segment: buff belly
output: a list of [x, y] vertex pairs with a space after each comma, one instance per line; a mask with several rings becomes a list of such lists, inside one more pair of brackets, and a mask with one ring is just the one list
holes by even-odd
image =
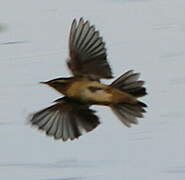
[[[101, 102], [104, 103], [111, 103], [112, 99], [112, 94], [106, 91], [107, 86], [99, 83], [100, 82], [92, 81], [78, 81], [74, 83], [73, 83], [69, 89], [68, 88], [67, 96], [81, 99], [85, 101], [91, 101], [96, 102], [101, 104]], [[99, 88], [98, 90], [94, 91], [90, 90], [89, 86], [90, 87], [95, 87]]]

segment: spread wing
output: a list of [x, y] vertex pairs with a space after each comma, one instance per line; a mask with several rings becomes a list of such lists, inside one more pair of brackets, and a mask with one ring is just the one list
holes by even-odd
[[103, 41], [102, 37], [99, 36], [99, 32], [96, 30], [94, 26], [90, 25], [88, 21], [84, 21], [82, 17], [77, 24], [77, 22], [75, 18], [73, 21], [71, 27], [69, 41], [69, 50], [70, 58], [68, 62], [68, 66], [74, 75], [74, 76], [85, 77], [90, 79], [111, 78], [112, 78], [112, 74], [111, 69], [107, 61], [107, 56], [106, 51], [105, 44]]
[[37, 112], [31, 116], [30, 121], [32, 125], [38, 127], [38, 129], [45, 131], [46, 135], [51, 136], [52, 136], [56, 139], [61, 139], [64, 141], [68, 140], [68, 139], [72, 140], [81, 136], [83, 132], [88, 132], [92, 130], [97, 127], [100, 123], [97, 116], [95, 115], [95, 111], [91, 110], [87, 105], [81, 104], [78, 103], [66, 97], [65, 97], [55, 101], [57, 103], [53, 105], [38, 112]]

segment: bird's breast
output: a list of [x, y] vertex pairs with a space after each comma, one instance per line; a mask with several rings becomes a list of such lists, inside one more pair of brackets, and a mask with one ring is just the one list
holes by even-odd
[[100, 83], [96, 81], [79, 81], [72, 83], [67, 92], [67, 96], [71, 97], [78, 98], [85, 101], [96, 102], [101, 104], [110, 103], [112, 99], [112, 94], [107, 91], [107, 86]]

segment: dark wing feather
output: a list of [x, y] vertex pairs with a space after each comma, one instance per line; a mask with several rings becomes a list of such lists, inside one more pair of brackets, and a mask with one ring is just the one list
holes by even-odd
[[71, 26], [69, 41], [69, 50], [70, 58], [68, 62], [68, 66], [74, 75], [80, 77], [85, 77], [90, 79], [111, 78], [112, 78], [112, 74], [111, 69], [107, 61], [107, 56], [106, 51], [105, 44], [103, 41], [102, 37], [100, 37], [99, 32], [95, 30], [95, 27], [90, 25], [88, 21], [84, 21], [82, 17], [77, 24], [77, 22], [75, 18]]
[[61, 139], [64, 141], [70, 139], [72, 140], [81, 136], [83, 132], [88, 132], [92, 130], [97, 127], [100, 123], [97, 116], [93, 113], [96, 113], [87, 106], [88, 105], [81, 104], [76, 102], [71, 99], [64, 97], [57, 101], [57, 103], [36, 113], [31, 116], [30, 121], [32, 125], [37, 127], [41, 130], [45, 131], [46, 135], [52, 136], [56, 139]]

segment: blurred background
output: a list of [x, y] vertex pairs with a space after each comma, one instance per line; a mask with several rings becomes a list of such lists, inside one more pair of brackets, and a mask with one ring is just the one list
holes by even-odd
[[[185, 85], [185, 1], [179, 0], [82, 0], [75, 1], [69, 0], [34, 0], [30, 1], [20, 0], [0, 0], [0, 105], [1, 109], [0, 118], [0, 179], [9, 180], [87, 180], [165, 180], [183, 180], [185, 176], [185, 110], [185, 95], [184, 91]], [[108, 53], [108, 59], [112, 67], [115, 78], [128, 70], [133, 69], [137, 72], [141, 72], [141, 78], [146, 81], [148, 95], [142, 100], [149, 105], [144, 119], [140, 119], [139, 125], [127, 128], [117, 119], [109, 109], [101, 107], [92, 107], [98, 111], [102, 124], [93, 131], [79, 138], [79, 140], [65, 142], [53, 140], [29, 125], [27, 121], [29, 114], [50, 105], [60, 95], [51, 89], [38, 83], [39, 82], [62, 76], [69, 76], [70, 74], [66, 66], [66, 60], [68, 56], [68, 38], [70, 26], [74, 18], [78, 19], [82, 16], [99, 30], [105, 41]], [[112, 81], [103, 81], [107, 84]]]

